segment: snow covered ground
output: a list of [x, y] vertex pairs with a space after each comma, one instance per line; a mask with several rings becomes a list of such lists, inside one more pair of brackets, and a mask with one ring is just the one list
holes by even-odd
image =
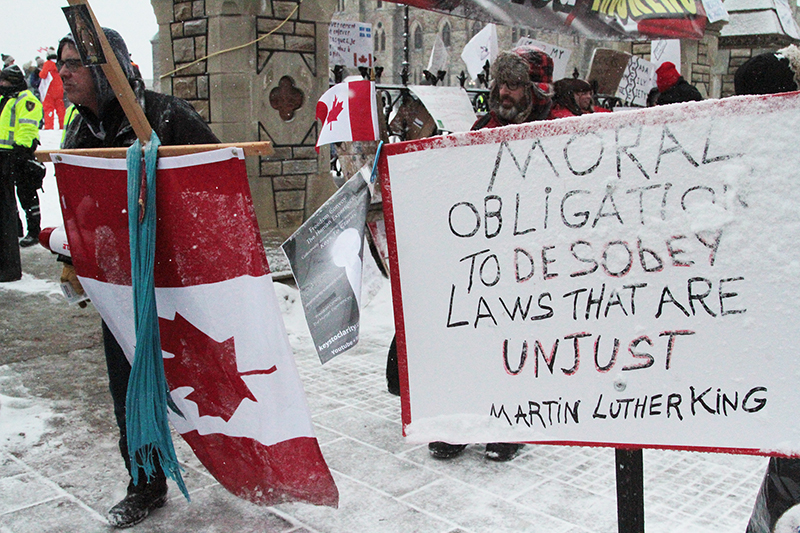
[[[391, 295], [388, 281], [381, 281], [363, 314], [360, 345], [323, 366], [318, 362], [295, 288], [277, 284], [284, 318], [323, 452], [342, 495], [339, 510], [292, 503], [265, 509], [242, 502], [224, 491], [202, 468], [182, 441], [176, 439], [177, 454], [184, 464], [193, 502], [188, 504], [174, 492], [170, 504], [132, 531], [240, 531], [360, 533], [423, 532], [458, 533], [536, 532], [547, 533], [611, 533], [617, 531], [613, 449], [527, 445], [514, 461], [500, 465], [484, 459], [482, 446], [472, 444], [462, 456], [448, 462], [431, 459], [426, 446], [405, 442], [401, 435], [399, 399], [386, 392], [384, 373], [386, 351], [393, 332]], [[102, 515], [124, 492], [124, 476], [115, 447], [115, 430], [104, 385], [101, 352], [95, 330], [81, 347], [39, 358], [24, 351], [26, 339], [8, 332], [9, 345], [0, 345], [0, 533], [29, 533], [45, 531], [107, 531]], [[646, 531], [662, 533], [743, 533], [767, 460], [757, 457], [648, 450], [644, 451]], [[24, 279], [0, 285], [0, 311], [10, 305], [55, 306], [66, 316], [54, 278], [29, 269], [27, 265], [48, 261], [47, 252], [38, 248], [23, 251]], [[49, 368], [65, 361], [95, 376], [90, 382], [68, 384], [82, 391], [53, 396], [47, 392], [65, 378]], [[43, 227], [59, 225], [61, 216], [50, 164], [42, 199]], [[42, 132], [44, 148], [56, 148], [61, 132]], [[96, 326], [98, 322], [91, 309], [68, 308]], [[70, 418], [100, 419], [91, 428], [71, 426]], [[24, 326], [0, 322], [6, 330]], [[26, 325], [33, 330], [47, 325]]]

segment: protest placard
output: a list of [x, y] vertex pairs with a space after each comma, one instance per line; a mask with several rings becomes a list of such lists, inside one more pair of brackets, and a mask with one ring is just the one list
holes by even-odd
[[281, 247], [289, 261], [300, 293], [306, 320], [319, 357], [323, 364], [358, 344], [359, 334], [361, 290], [365, 226], [370, 199], [370, 169], [365, 166], [332, 195]]
[[404, 434], [414, 442], [535, 442], [654, 447], [791, 455], [800, 454], [798, 365], [795, 355], [800, 337], [800, 309], [793, 299], [800, 289], [800, 189], [795, 185], [800, 159], [795, 148], [795, 125], [800, 118], [800, 94], [761, 97], [740, 97], [493, 129], [385, 146], [381, 161], [384, 207], [389, 244], [401, 379]]
[[371, 24], [367, 24], [359, 22], [331, 21], [329, 28], [329, 66], [342, 65], [346, 67], [371, 67], [373, 63], [373, 44]]
[[645, 107], [647, 104], [647, 97], [649, 92], [655, 85], [655, 67], [652, 63], [637, 56], [632, 56], [629, 60], [628, 64], [625, 69], [616, 94], [623, 102], [629, 106], [636, 106]]

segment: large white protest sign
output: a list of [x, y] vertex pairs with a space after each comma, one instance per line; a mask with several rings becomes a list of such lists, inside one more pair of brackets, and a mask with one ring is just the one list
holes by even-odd
[[800, 309], [794, 296], [800, 292], [800, 157], [796, 149], [795, 126], [800, 120], [800, 94], [765, 97], [741, 97], [485, 130], [386, 146], [382, 155], [383, 197], [389, 241], [401, 375], [404, 434], [413, 441], [481, 442], [518, 441], [678, 448], [800, 455], [800, 363], [795, 356], [800, 342]]
[[373, 63], [373, 42], [371, 25], [359, 22], [331, 21], [329, 28], [329, 66], [342, 65], [346, 67], [370, 67]]

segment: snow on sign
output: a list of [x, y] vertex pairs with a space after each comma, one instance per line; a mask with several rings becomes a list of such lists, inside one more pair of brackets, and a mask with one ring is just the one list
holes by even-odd
[[372, 29], [371, 25], [357, 22], [331, 21], [329, 28], [329, 62], [330, 66], [341, 65], [348, 67], [371, 67], [373, 63], [373, 48]]
[[800, 310], [793, 298], [800, 290], [800, 196], [795, 126], [800, 120], [800, 93], [768, 97], [741, 97], [479, 131], [384, 146], [381, 163], [401, 375], [404, 434], [413, 441], [483, 442], [517, 441], [711, 450], [742, 453], [800, 455], [800, 373], [795, 354], [800, 343]]

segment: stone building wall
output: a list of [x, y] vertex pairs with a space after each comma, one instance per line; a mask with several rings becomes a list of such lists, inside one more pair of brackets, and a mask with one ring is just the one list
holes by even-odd
[[[441, 84], [455, 86], [459, 84], [458, 75], [467, 69], [460, 56], [465, 44], [484, 27], [483, 23], [414, 8], [409, 8], [409, 43], [410, 85], [423, 83], [422, 71], [427, 65], [436, 36], [443, 36], [443, 28], [449, 25], [450, 37], [448, 73]], [[381, 0], [337, 0], [337, 10], [332, 16], [337, 20], [360, 21], [372, 24], [376, 45], [375, 57], [378, 64], [384, 67], [381, 83], [401, 84], [400, 71], [404, 56], [404, 6]], [[520, 37], [528, 37], [573, 50], [566, 72], [569, 77], [576, 68], [580, 77], [588, 76], [593, 51], [597, 48], [606, 48], [628, 52], [650, 60], [650, 42], [599, 41], [573, 35], [563, 35], [554, 31], [498, 26], [498, 45], [501, 50], [511, 49]], [[720, 97], [723, 71], [716, 65], [718, 34], [713, 29], [700, 41], [682, 40], [682, 73], [689, 82], [696, 85], [705, 97]], [[381, 31], [385, 33], [385, 46], [380, 37]], [[345, 74], [357, 74], [354, 68]], [[476, 85], [467, 80], [467, 87]], [[415, 38], [418, 30], [422, 39]]]
[[[209, 123], [212, 129], [223, 142], [271, 141], [275, 152], [272, 157], [246, 158], [248, 174], [256, 212], [262, 230], [279, 230], [288, 235], [323, 203], [335, 189], [329, 170], [329, 152], [324, 148], [318, 155], [315, 149], [318, 127], [315, 117], [316, 102], [327, 88], [327, 28], [336, 4], [335, 0], [302, 3], [290, 0], [267, 0], [256, 2], [248, 0], [151, 0], [160, 28], [154, 48], [154, 68], [156, 77], [180, 67], [186, 67], [159, 80], [159, 91], [187, 99]], [[234, 49], [217, 55], [220, 50]]]

